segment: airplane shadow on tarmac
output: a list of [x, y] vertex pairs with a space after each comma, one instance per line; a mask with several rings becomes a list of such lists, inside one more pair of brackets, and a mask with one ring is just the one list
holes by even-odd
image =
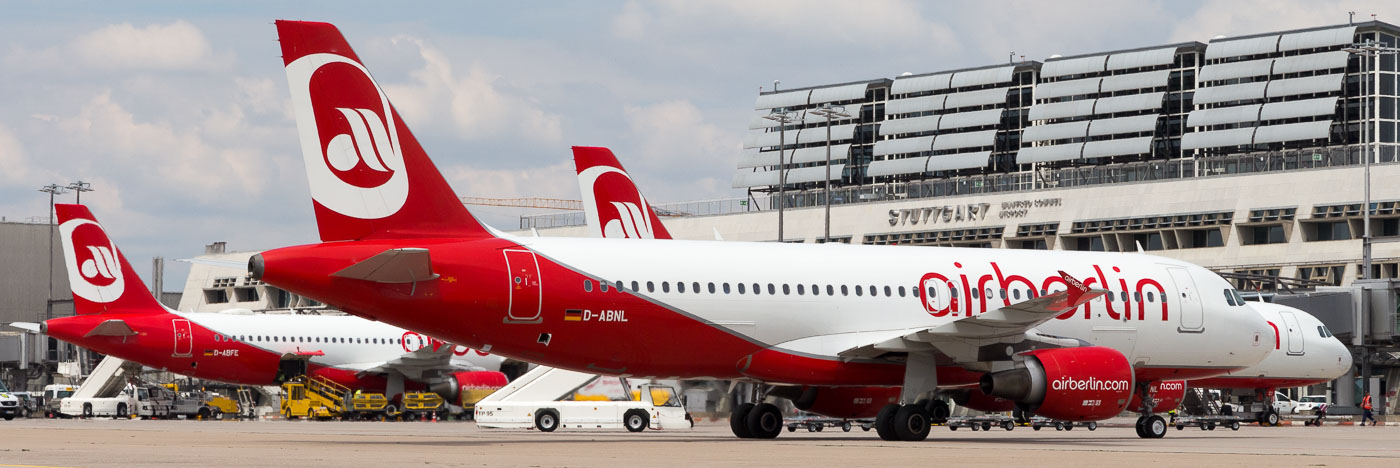
[[[925, 441], [912, 443], [902, 442], [884, 442], [875, 437], [817, 437], [807, 438], [800, 436], [782, 437], [766, 440], [738, 439], [731, 436], [701, 437], [669, 437], [661, 438], [627, 434], [592, 434], [580, 433], [563, 437], [524, 433], [499, 433], [492, 437], [479, 439], [475, 437], [446, 440], [331, 440], [320, 443], [351, 445], [384, 445], [438, 447], [449, 447], [554, 443], [562, 444], [573, 443], [603, 444], [612, 443], [626, 444], [647, 443], [657, 444], [729, 441], [740, 443], [807, 443], [816, 444], [872, 442], [892, 446], [948, 443], [969, 444], [1028, 444], [1032, 446], [1045, 445], [1115, 445], [1140, 441], [1138, 437], [1126, 437], [1106, 435], [1101, 437], [1042, 437], [1009, 435], [967, 438], [942, 438], [932, 435]], [[1218, 437], [1181, 435], [1171, 439], [1197, 439]]]

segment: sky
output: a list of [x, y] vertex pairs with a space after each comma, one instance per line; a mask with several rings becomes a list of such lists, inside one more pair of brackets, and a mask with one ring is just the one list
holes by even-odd
[[[153, 255], [172, 260], [202, 255], [204, 244], [225, 240], [231, 250], [259, 250], [318, 241], [273, 20], [280, 19], [327, 21], [338, 26], [460, 196], [579, 198], [569, 146], [610, 146], [653, 203], [744, 196], [730, 185], [757, 93], [779, 79], [784, 89], [1004, 63], [1011, 58], [1041, 61], [1054, 54], [1072, 55], [1347, 22], [1347, 12], [1400, 24], [1400, 3], [1329, 0], [1041, 1], [770, 0], [509, 2], [316, 1], [166, 2], [8, 1], [0, 18], [0, 215], [11, 221], [48, 217], [48, 200], [38, 187], [82, 180], [93, 185], [83, 198], [147, 282]], [[494, 227], [516, 229], [521, 209], [477, 207], [472, 211]], [[169, 262], [165, 289], [182, 287], [188, 265]]]

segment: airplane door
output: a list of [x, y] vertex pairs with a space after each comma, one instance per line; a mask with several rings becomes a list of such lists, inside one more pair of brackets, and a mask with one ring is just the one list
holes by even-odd
[[1286, 329], [1287, 349], [1288, 354], [1293, 355], [1301, 355], [1305, 353], [1303, 332], [1294, 313], [1287, 311], [1280, 311]]
[[537, 323], [541, 322], [542, 298], [542, 290], [537, 259], [533, 251], [523, 250], [503, 250], [507, 266], [509, 289], [509, 299], [507, 316], [503, 321], [507, 323]]
[[949, 310], [951, 315], [957, 315], [957, 301], [952, 295], [952, 291], [947, 282], [936, 278], [927, 280], [923, 283], [924, 298], [929, 309], [935, 312]]
[[1200, 332], [1203, 328], [1203, 308], [1200, 295], [1188, 270], [1181, 268], [1168, 268], [1176, 287], [1177, 301], [1181, 318], [1179, 331]]
[[193, 337], [190, 322], [185, 319], [173, 319], [172, 321], [174, 336], [174, 346], [173, 355], [179, 357], [187, 357], [192, 354], [193, 344]]

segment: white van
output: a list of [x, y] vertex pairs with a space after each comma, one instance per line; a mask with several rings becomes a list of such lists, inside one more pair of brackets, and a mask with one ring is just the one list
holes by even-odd
[[638, 386], [638, 400], [610, 401], [573, 401], [569, 400], [547, 401], [485, 401], [478, 403], [475, 409], [475, 420], [479, 426], [490, 428], [532, 428], [547, 433], [560, 428], [585, 429], [613, 429], [624, 428], [632, 432], [640, 432], [649, 428], [655, 430], [688, 429], [693, 426], [693, 422], [673, 387], [661, 385], [646, 384]]

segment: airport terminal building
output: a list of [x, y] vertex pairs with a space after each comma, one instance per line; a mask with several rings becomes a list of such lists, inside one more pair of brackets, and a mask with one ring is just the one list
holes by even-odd
[[[1265, 292], [1351, 286], [1363, 277], [1365, 174], [1371, 172], [1369, 233], [1374, 241], [1369, 286], [1389, 291], [1373, 308], [1388, 304], [1389, 312], [1371, 319], [1361, 333], [1372, 365], [1392, 367], [1396, 321], [1393, 281], [1400, 279], [1400, 242], [1400, 202], [1400, 161], [1397, 157], [1397, 54], [1400, 27], [1376, 21], [1076, 55], [760, 93], [732, 182], [743, 198], [655, 205], [676, 238], [886, 245], [914, 245], [1133, 252], [1138, 250], [1197, 263], [1232, 277], [1241, 289]], [[537, 228], [542, 235], [586, 235], [581, 212], [521, 217], [521, 229]], [[780, 195], [786, 201], [781, 220], [777, 208]], [[825, 212], [830, 179], [830, 216]]]

